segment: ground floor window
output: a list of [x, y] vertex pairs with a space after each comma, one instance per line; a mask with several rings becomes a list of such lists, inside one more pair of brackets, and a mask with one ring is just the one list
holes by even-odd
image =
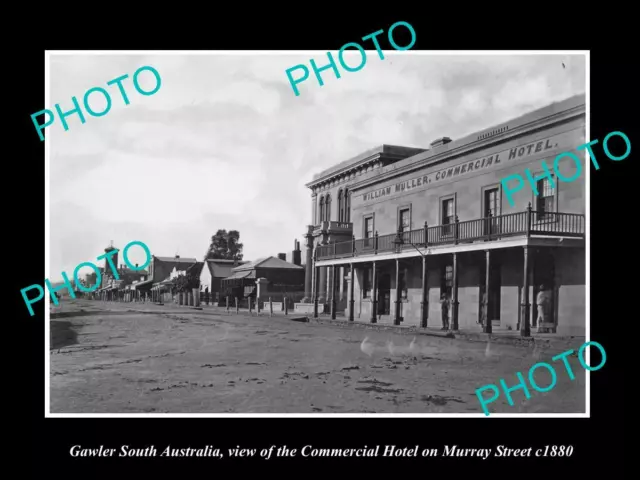
[[449, 297], [451, 297], [453, 284], [453, 265], [446, 265], [441, 271], [441, 292], [446, 294]]

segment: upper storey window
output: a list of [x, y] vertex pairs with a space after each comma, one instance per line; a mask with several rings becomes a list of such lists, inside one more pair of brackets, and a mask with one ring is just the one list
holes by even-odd
[[320, 197], [319, 205], [319, 209], [318, 222], [322, 222], [324, 220], [325, 214], [325, 200], [324, 195]]
[[351, 196], [349, 190], [345, 188], [344, 194], [345, 210], [344, 215], [344, 219], [342, 219], [346, 222], [350, 222], [350, 200]]

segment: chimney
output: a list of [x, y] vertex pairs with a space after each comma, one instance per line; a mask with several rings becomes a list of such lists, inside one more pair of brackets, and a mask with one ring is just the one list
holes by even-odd
[[282, 260], [285, 261], [286, 261], [286, 254], [284, 253], [278, 253], [277, 258]]
[[451, 138], [447, 137], [443, 137], [435, 140], [430, 144], [432, 148], [436, 148], [449, 143], [452, 141]]
[[296, 240], [295, 243], [295, 247], [291, 254], [291, 263], [301, 266], [301, 257], [300, 244], [298, 240]]

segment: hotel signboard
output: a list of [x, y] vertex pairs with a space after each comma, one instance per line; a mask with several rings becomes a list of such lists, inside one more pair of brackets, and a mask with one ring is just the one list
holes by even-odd
[[420, 190], [426, 188], [426, 186], [446, 180], [463, 176], [472, 173], [491, 168], [506, 162], [536, 155], [543, 152], [557, 148], [561, 137], [566, 136], [567, 132], [537, 141], [524, 144], [486, 156], [463, 162], [452, 166], [448, 166], [431, 173], [421, 175], [396, 184], [365, 192], [362, 196], [363, 202], [371, 202], [383, 197], [400, 194], [410, 190]]

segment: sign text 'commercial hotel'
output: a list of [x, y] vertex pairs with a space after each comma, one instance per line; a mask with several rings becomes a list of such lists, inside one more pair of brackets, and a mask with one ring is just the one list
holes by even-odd
[[545, 141], [536, 142], [519, 147], [515, 147], [474, 161], [466, 162], [444, 169], [438, 171], [434, 174], [428, 175], [424, 175], [390, 186], [384, 187], [375, 191], [369, 192], [363, 194], [363, 200], [366, 202], [394, 194], [414, 189], [426, 188], [427, 185], [467, 174], [476, 171], [500, 165], [503, 159], [509, 160], [524, 157], [554, 148], [550, 138]]

